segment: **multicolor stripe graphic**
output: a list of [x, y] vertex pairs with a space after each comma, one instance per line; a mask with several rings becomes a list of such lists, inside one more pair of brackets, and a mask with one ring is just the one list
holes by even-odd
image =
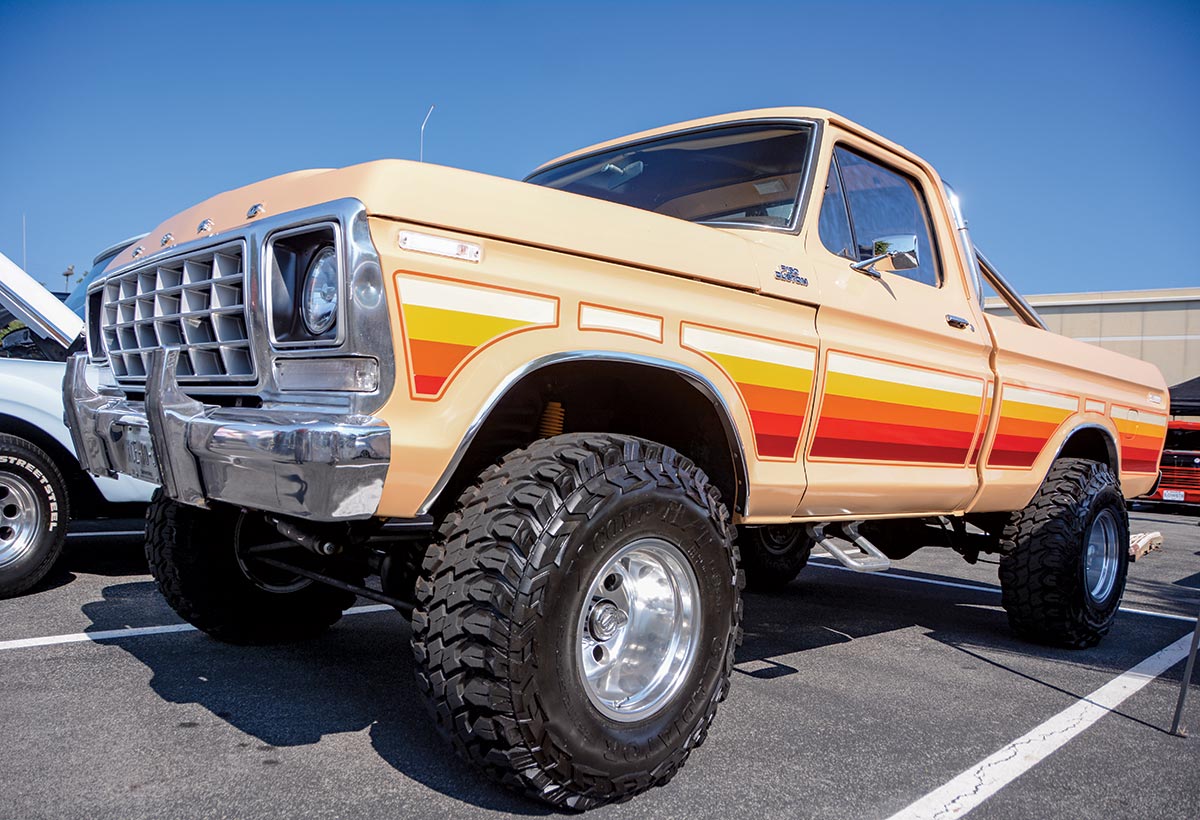
[[987, 462], [988, 467], [1031, 468], [1049, 439], [1064, 421], [1079, 410], [1080, 401], [1077, 397], [1010, 385], [1003, 385], [1001, 393], [1000, 418], [996, 435]]
[[397, 273], [395, 279], [408, 349], [411, 386], [414, 396], [436, 397], [462, 363], [476, 351], [494, 340], [526, 329], [557, 326], [558, 302], [555, 298], [420, 276]]
[[816, 348], [692, 325], [684, 323], [681, 332], [681, 345], [705, 355], [726, 373], [735, 384], [746, 405], [754, 432], [756, 451], [761, 459], [795, 459], [806, 415], [816, 361]]
[[978, 462], [983, 447], [985, 442], [992, 409], [995, 384], [990, 378], [987, 383], [982, 419], [977, 436], [971, 450], [971, 454], [968, 461], [968, 466], [974, 467]]
[[663, 321], [661, 317], [604, 307], [581, 302], [579, 310], [578, 325], [581, 330], [597, 330], [621, 333], [645, 337], [659, 342], [663, 341]]
[[1167, 416], [1114, 405], [1112, 415], [1119, 434], [1121, 455], [1121, 466], [1124, 471], [1139, 473], [1155, 473], [1159, 470], [1161, 452], [1167, 429]]
[[824, 459], [965, 465], [980, 417], [984, 395], [984, 379], [957, 375], [839, 352], [828, 353], [824, 395], [809, 457]]

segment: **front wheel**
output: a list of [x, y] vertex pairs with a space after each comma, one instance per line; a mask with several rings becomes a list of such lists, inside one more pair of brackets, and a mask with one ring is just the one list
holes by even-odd
[[38, 583], [49, 571], [61, 553], [70, 515], [66, 485], [57, 467], [45, 452], [24, 438], [0, 433], [0, 598], [13, 596], [26, 591]]
[[1097, 644], [1110, 629], [1123, 595], [1129, 560], [1129, 526], [1125, 503], [1115, 475], [1107, 465], [1083, 459], [1066, 458], [1055, 461], [1039, 491], [1024, 509], [1013, 514], [1003, 533], [999, 572], [1003, 603], [1015, 632], [1038, 642], [1083, 649]]
[[437, 725], [459, 754], [502, 783], [558, 806], [583, 809], [622, 800], [670, 780], [704, 738], [727, 687], [740, 631], [740, 574], [727, 511], [702, 471], [674, 451], [648, 441], [613, 435], [577, 434], [553, 437], [511, 453], [464, 493], [427, 555], [418, 584], [412, 636], [419, 684]]
[[185, 505], [167, 498], [157, 489], [147, 512], [146, 555], [157, 586], [172, 608], [185, 620], [216, 638], [235, 644], [263, 644], [292, 641], [313, 637], [331, 626], [355, 600], [354, 594], [314, 582], [306, 578], [253, 561], [250, 548], [283, 539], [261, 516], [219, 504], [208, 510]]

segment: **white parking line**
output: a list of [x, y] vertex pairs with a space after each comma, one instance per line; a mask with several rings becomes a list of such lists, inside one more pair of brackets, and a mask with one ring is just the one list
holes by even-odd
[[[870, 577], [884, 579], [912, 582], [996, 594], [1001, 594], [1000, 588], [914, 576], [890, 570], [886, 572], [870, 573]], [[1136, 614], [1189, 623], [1194, 623], [1198, 620], [1194, 617], [1131, 607], [1122, 606], [1120, 612]], [[858, 575], [867, 575], [867, 573], [856, 572], [833, 561], [814, 556], [816, 563], [810, 564], [821, 568], [854, 573]]]
[[117, 537], [144, 536], [145, 530], [120, 530], [118, 531], [78, 531], [68, 532], [66, 538]]
[[[195, 627], [187, 623], [139, 627], [83, 633], [66, 634], [34, 638], [0, 641], [0, 651], [81, 642], [95, 642], [152, 635], [198, 631]], [[391, 606], [382, 604], [355, 607], [345, 611], [344, 615], [355, 615], [394, 610]]]
[[1190, 650], [1190, 633], [1148, 658], [1002, 748], [990, 756], [892, 816], [889, 820], [939, 820], [961, 817], [1061, 747], [1171, 667], [1185, 658]]

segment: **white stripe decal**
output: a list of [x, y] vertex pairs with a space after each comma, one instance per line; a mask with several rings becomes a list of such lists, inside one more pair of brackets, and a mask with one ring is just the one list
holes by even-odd
[[662, 340], [663, 319], [602, 308], [589, 305], [580, 305], [579, 324], [581, 329], [611, 330], [629, 332], [656, 340]]
[[930, 820], [962, 817], [1005, 786], [1046, 758], [1187, 656], [1192, 636], [1187, 634], [1034, 728], [951, 780], [893, 815], [889, 820]]
[[1104, 414], [1105, 410], [1105, 402], [1088, 399], [1085, 402], [1085, 411], [1093, 413]]
[[813, 370], [815, 366], [815, 350], [732, 333], [726, 333], [685, 324], [682, 334], [682, 343], [686, 346], [704, 351], [790, 367]]
[[406, 304], [471, 313], [539, 324], [552, 324], [555, 320], [556, 302], [551, 299], [493, 289], [398, 275], [395, 279], [402, 302]]
[[881, 381], [960, 394], [978, 398], [983, 395], [984, 383], [982, 379], [973, 379], [854, 356], [837, 352], [831, 352], [828, 361], [828, 371]]
[[1003, 399], [1006, 403], [1010, 401], [1032, 405], [1072, 411], [1077, 411], [1079, 404], [1078, 400], [1073, 398], [1050, 393], [1043, 391], [1024, 388], [1013, 385], [1005, 385]]

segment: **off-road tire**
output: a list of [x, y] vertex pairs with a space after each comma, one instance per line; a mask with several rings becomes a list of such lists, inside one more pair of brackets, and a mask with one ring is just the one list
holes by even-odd
[[803, 525], [784, 524], [761, 527], [739, 527], [738, 544], [748, 590], [759, 592], [778, 592], [785, 588], [807, 564], [814, 544]]
[[[581, 810], [625, 799], [669, 781], [703, 740], [728, 687], [736, 648], [741, 638], [741, 575], [727, 510], [701, 470], [675, 451], [645, 440], [609, 434], [569, 434], [546, 439], [512, 453], [482, 473], [441, 527], [441, 538], [429, 548], [418, 583], [411, 633], [419, 687], [439, 729], [461, 756], [506, 786], [559, 807]], [[577, 614], [588, 589], [587, 576], [624, 545], [649, 535], [668, 539], [678, 546], [695, 571], [701, 598], [699, 653], [682, 686], [661, 710], [636, 723], [612, 722], [589, 702], [580, 679], [571, 640]]]
[[39, 531], [19, 555], [15, 554], [0, 567], [0, 598], [7, 598], [27, 591], [43, 579], [61, 554], [70, 517], [69, 499], [65, 481], [53, 460], [40, 448], [23, 438], [0, 433], [0, 471], [6, 482], [11, 482], [30, 497], [20, 499], [5, 486], [0, 486], [0, 492], [6, 497], [0, 497], [0, 534], [7, 534], [10, 527], [16, 527], [20, 518], [30, 512], [21, 508], [27, 503], [37, 506], [34, 512], [40, 519]]
[[[1054, 463], [1038, 492], [1024, 509], [1013, 513], [1002, 534], [999, 573], [1003, 604], [1014, 632], [1036, 642], [1072, 648], [1085, 648], [1096, 645], [1110, 629], [1123, 594], [1128, 566], [1129, 527], [1126, 506], [1115, 475], [1107, 465], [1083, 459], [1063, 458]], [[1086, 583], [1085, 564], [1088, 532], [1097, 516], [1105, 509], [1110, 510], [1118, 525], [1117, 575], [1110, 591], [1101, 601], [1093, 600]]]
[[292, 592], [273, 592], [262, 588], [241, 568], [235, 550], [235, 537], [241, 517], [253, 515], [222, 504], [206, 510], [167, 499], [161, 489], [156, 491], [147, 512], [145, 553], [158, 588], [174, 611], [199, 629], [220, 640], [237, 644], [265, 644], [289, 642], [315, 637], [339, 620], [344, 610], [353, 605], [355, 594], [314, 582]]

